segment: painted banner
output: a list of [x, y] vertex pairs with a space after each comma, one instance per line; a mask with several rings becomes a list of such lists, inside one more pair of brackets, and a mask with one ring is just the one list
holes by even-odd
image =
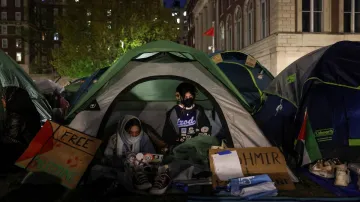
[[14, 164], [31, 172], [44, 172], [61, 179], [61, 184], [70, 189], [74, 189], [77, 185], [93, 158], [102, 141], [93, 137], [84, 134], [67, 127], [63, 126], [51, 121], [47, 121], [31, 142], [26, 150]]

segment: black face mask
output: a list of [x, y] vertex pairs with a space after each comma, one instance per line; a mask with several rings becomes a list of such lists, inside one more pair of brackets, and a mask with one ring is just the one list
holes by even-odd
[[192, 98], [187, 98], [189, 99], [182, 100], [181, 104], [182, 103], [186, 108], [192, 107], [194, 103], [194, 99]]

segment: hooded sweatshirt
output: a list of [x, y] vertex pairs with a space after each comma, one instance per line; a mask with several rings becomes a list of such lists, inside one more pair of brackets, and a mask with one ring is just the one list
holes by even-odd
[[155, 149], [149, 137], [144, 131], [143, 127], [141, 126], [141, 131], [139, 135], [135, 137], [132, 137], [124, 128], [128, 121], [132, 119], [138, 119], [141, 125], [141, 122], [137, 117], [130, 115], [126, 115], [123, 119], [122, 121], [119, 121], [116, 133], [110, 137], [108, 144], [105, 150], [105, 156], [110, 157], [115, 155], [119, 157], [123, 156], [124, 155], [129, 152], [136, 153], [155, 153]]

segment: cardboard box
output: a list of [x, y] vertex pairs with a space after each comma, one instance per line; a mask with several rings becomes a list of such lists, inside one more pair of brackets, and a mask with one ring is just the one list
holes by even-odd
[[226, 186], [227, 182], [220, 181], [216, 175], [212, 155], [225, 150], [236, 151], [239, 157], [240, 162], [244, 176], [251, 176], [263, 174], [268, 174], [275, 184], [278, 190], [294, 190], [295, 187], [289, 175], [287, 170], [285, 158], [277, 147], [254, 147], [252, 148], [244, 148], [240, 149], [230, 148], [222, 150], [218, 149], [213, 149], [209, 150], [210, 167], [213, 174], [212, 179], [213, 187], [214, 189], [219, 186]]
[[31, 172], [44, 172], [56, 177], [60, 180], [62, 185], [70, 189], [74, 189], [77, 185], [93, 158], [102, 141], [93, 137], [84, 134], [67, 127], [58, 124], [54, 122], [47, 121], [29, 145], [25, 152], [20, 157], [14, 164]]

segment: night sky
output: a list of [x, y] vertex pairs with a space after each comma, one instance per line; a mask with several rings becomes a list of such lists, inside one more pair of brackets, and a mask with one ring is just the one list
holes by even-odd
[[[165, 6], [165, 7], [170, 8], [172, 7], [173, 3], [175, 0], [164, 0]], [[180, 5], [182, 9], [185, 5], [186, 3], [186, 0], [180, 0]]]

